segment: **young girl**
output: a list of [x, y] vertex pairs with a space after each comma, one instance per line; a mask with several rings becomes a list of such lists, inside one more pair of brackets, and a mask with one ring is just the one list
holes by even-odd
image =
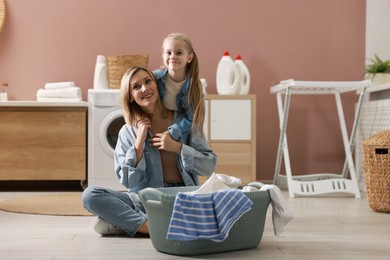
[[102, 235], [115, 235], [124, 233], [133, 236], [139, 233], [148, 234], [148, 224], [144, 209], [137, 195], [138, 191], [148, 187], [170, 187], [199, 185], [198, 176], [209, 176], [214, 170], [216, 163], [216, 155], [209, 147], [203, 135], [192, 131], [187, 134], [183, 134], [179, 141], [173, 140], [169, 133], [163, 133], [168, 126], [182, 117], [178, 112], [167, 109], [162, 105], [156, 81], [151, 71], [143, 67], [135, 67], [128, 70], [123, 77], [121, 84], [121, 106], [126, 123], [120, 130], [115, 150], [115, 172], [120, 183], [127, 188], [129, 192], [121, 192], [101, 187], [91, 186], [84, 190], [82, 198], [83, 206], [92, 213], [99, 217], [95, 225], [95, 231]]
[[169, 132], [174, 139], [178, 140], [181, 135], [193, 130], [200, 130], [203, 134], [203, 126], [205, 114], [205, 110], [202, 91], [202, 85], [199, 76], [199, 65], [198, 58], [192, 46], [190, 39], [184, 35], [179, 33], [171, 33], [164, 39], [162, 48], [163, 52], [162, 57], [165, 68], [153, 72], [156, 77], [159, 87], [160, 95], [163, 105], [170, 110], [178, 111], [181, 114], [185, 115], [181, 120], [176, 122], [168, 128]]

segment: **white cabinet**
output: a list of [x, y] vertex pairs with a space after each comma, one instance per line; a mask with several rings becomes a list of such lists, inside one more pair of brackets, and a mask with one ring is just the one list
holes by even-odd
[[256, 95], [206, 95], [205, 100], [206, 108], [205, 133], [210, 146], [218, 156], [217, 165], [215, 172], [222, 173], [240, 178], [244, 184], [256, 180]]
[[211, 107], [210, 114], [210, 140], [251, 140], [252, 137], [251, 132], [251, 116], [252, 112], [251, 109], [252, 103], [250, 99], [240, 99], [236, 100], [232, 99], [209, 99], [209, 106]]

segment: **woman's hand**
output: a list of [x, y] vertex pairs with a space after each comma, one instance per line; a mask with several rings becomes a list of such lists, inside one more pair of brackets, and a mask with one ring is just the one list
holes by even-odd
[[138, 120], [136, 124], [137, 128], [137, 138], [134, 145], [136, 151], [137, 159], [137, 163], [141, 160], [144, 149], [144, 146], [146, 139], [148, 131], [151, 127], [151, 122], [149, 118], [143, 118], [139, 120]]
[[149, 141], [152, 146], [159, 150], [164, 150], [169, 152], [173, 152], [179, 155], [180, 155], [181, 151], [182, 145], [181, 143], [174, 140], [170, 135], [168, 131], [167, 131], [163, 133], [158, 133], [153, 136]]
[[146, 140], [147, 134], [149, 130], [151, 127], [151, 123], [150, 119], [145, 117], [137, 121], [136, 125], [137, 127], [137, 141], [141, 142], [139, 143], [144, 143]]

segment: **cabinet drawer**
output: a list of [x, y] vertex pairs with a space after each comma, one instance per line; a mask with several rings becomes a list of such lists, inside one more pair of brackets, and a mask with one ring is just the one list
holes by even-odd
[[[247, 143], [239, 142], [241, 143], [227, 142], [212, 142], [210, 146], [213, 151], [217, 154], [217, 165], [215, 171], [217, 173], [222, 173], [227, 175], [236, 177], [241, 179], [243, 183], [254, 182], [253, 171], [252, 167], [254, 167], [252, 161], [253, 160], [252, 147], [251, 143]], [[202, 183], [208, 178], [201, 178]]]
[[250, 165], [252, 157], [251, 150], [251, 144], [242, 142], [238, 143], [230, 142], [212, 142], [210, 146], [213, 151], [217, 154], [218, 158], [218, 165], [237, 165], [241, 166], [246, 165]]

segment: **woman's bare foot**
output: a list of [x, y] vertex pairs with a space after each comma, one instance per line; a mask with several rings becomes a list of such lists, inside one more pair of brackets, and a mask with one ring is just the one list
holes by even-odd
[[138, 230], [138, 232], [144, 234], [148, 235], [149, 233], [148, 223], [146, 220], [140, 227]]

